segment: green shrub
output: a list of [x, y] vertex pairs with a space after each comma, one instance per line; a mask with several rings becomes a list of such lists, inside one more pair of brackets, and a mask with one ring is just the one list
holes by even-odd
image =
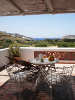
[[75, 47], [75, 43], [70, 42], [72, 43], [64, 42], [60, 42], [59, 44], [58, 42], [58, 47]]
[[9, 39], [5, 40], [6, 43], [11, 43], [13, 42]]
[[68, 47], [68, 43], [64, 42], [60, 42], [59, 44], [58, 42], [58, 47]]
[[10, 44], [11, 43], [2, 43], [2, 48], [8, 48]]
[[35, 47], [47, 47], [47, 44], [43, 43], [39, 43], [41, 44], [36, 44]]

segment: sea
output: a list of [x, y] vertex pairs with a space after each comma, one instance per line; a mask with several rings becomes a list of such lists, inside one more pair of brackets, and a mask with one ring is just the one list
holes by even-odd
[[34, 41], [39, 40], [51, 39], [61, 39], [59, 38], [34, 38]]

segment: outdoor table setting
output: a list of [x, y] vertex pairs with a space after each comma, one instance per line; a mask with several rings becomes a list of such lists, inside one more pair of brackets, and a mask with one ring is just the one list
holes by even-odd
[[36, 59], [31, 59], [30, 61], [32, 64], [40, 66], [41, 64], [41, 66], [44, 65], [51, 65], [56, 63], [60, 61], [52, 56], [53, 57], [51, 61], [50, 59], [52, 58], [46, 58], [46, 55], [45, 57], [41, 54], [37, 55], [40, 56], [35, 58]]
[[39, 69], [39, 74], [36, 80], [36, 90], [38, 90], [39, 85], [44, 81], [46, 81], [48, 83], [49, 87], [49, 88], [51, 92], [50, 91], [51, 98], [53, 98], [52, 95], [52, 90], [54, 86], [58, 86], [59, 85], [63, 86], [63, 85], [67, 86], [67, 90], [69, 86], [68, 84], [69, 80], [69, 77], [72, 73], [74, 66], [69, 67], [65, 66], [64, 65], [61, 69], [61, 65], [60, 67], [55, 67], [55, 63], [59, 62], [60, 61], [52, 56], [54, 55], [52, 55], [47, 58], [45, 54], [44, 56], [41, 54], [39, 54], [38, 57], [37, 57], [34, 59], [30, 60], [30, 63], [34, 65], [38, 65], [38, 66], [40, 70]]
[[[38, 65], [38, 66], [40, 70], [40, 74], [39, 74], [37, 79], [36, 80], [36, 87], [37, 89], [40, 84], [44, 79], [44, 78], [47, 74], [51, 74], [51, 69], [53, 68], [55, 71], [55, 63], [59, 62], [59, 60], [54, 58], [55, 57], [51, 56], [47, 58], [46, 59], [46, 55], [39, 54], [38, 57], [37, 57], [34, 59], [30, 60], [30, 64], [31, 63], [34, 65]], [[41, 75], [43, 75], [42, 78], [41, 77], [40, 79]], [[50, 70], [50, 73], [47, 72]], [[50, 57], [51, 57], [51, 58], [50, 59]], [[47, 68], [47, 69], [46, 70], [46, 68]], [[45, 74], [46, 74], [46, 75], [45, 76]]]

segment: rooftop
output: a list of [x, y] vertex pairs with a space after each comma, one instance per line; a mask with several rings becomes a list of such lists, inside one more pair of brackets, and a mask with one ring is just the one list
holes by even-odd
[[31, 15], [46, 14], [54, 14], [52, 15], [56, 14], [69, 13], [75, 13], [75, 0], [0, 0], [0, 16], [7, 16], [22, 15]]

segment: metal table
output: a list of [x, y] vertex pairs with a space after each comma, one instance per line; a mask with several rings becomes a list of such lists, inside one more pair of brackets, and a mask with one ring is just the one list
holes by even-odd
[[[45, 74], [47, 74], [50, 69], [50, 68], [54, 68], [55, 70], [55, 63], [60, 62], [58, 61], [60, 60], [56, 59], [53, 61], [49, 61], [47, 57], [46, 59], [45, 57], [44, 62], [41, 62], [39, 59], [38, 61], [35, 59], [30, 60], [30, 62], [34, 65], [38, 65], [38, 66], [40, 69], [40, 74], [39, 74], [37, 79], [36, 82], [36, 90], [40, 84], [44, 79], [44, 78], [43, 76], [40, 80], [40, 75], [43, 71], [44, 73], [43, 73], [45, 77]], [[45, 68], [48, 67], [48, 69], [46, 71]], [[47, 73], [45, 73], [45, 72], [46, 72]], [[51, 72], [50, 73], [51, 75]]]

